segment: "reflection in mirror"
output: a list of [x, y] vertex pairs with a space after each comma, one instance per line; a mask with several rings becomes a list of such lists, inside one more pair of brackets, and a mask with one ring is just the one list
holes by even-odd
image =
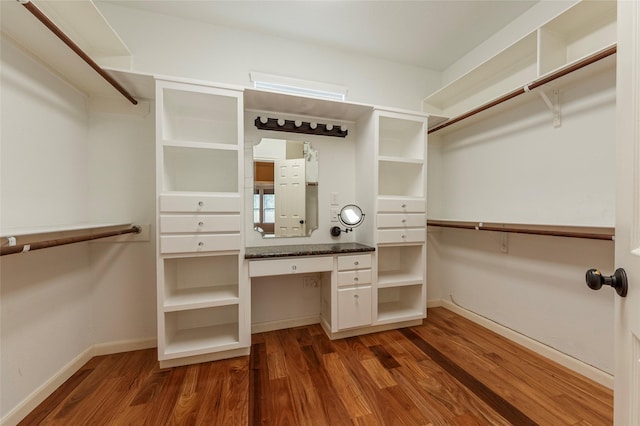
[[308, 236], [318, 227], [318, 153], [308, 142], [267, 138], [262, 138], [260, 143], [253, 148], [254, 171], [254, 229], [261, 233], [263, 237], [285, 237]]

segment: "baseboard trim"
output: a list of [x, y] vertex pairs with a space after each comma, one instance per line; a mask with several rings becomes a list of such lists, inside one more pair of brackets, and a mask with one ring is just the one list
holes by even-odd
[[0, 425], [5, 426], [15, 426], [40, 404], [94, 356], [106, 355], [110, 354], [151, 348], [156, 346], [156, 338], [149, 338], [92, 345], [64, 366], [48, 380], [35, 390], [0, 420]]
[[295, 327], [305, 326], [315, 324], [322, 322], [320, 316], [316, 315], [314, 316], [302, 317], [283, 320], [273, 321], [261, 323], [252, 324], [251, 331], [252, 334], [272, 331]]
[[604, 386], [613, 390], [614, 382], [614, 376], [546, 345], [531, 338], [458, 306], [447, 300], [443, 300], [435, 301], [433, 300], [428, 303], [428, 307], [434, 307], [441, 306], [478, 324], [555, 362]]

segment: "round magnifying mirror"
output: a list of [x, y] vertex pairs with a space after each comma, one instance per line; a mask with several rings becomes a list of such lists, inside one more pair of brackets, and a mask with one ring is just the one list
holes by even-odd
[[356, 205], [351, 204], [343, 207], [340, 212], [339, 219], [342, 224], [348, 227], [354, 227], [359, 225], [364, 219], [364, 215], [360, 207]]
[[331, 235], [335, 237], [339, 236], [343, 232], [347, 233], [348, 232], [353, 231], [353, 228], [359, 226], [363, 222], [365, 215], [359, 206], [352, 204], [350, 204], [343, 207], [340, 212], [338, 216], [340, 223], [344, 225], [346, 229], [342, 229], [337, 226], [332, 227], [330, 230]]

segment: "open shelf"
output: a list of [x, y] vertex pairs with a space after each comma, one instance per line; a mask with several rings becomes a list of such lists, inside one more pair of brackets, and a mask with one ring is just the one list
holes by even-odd
[[424, 195], [424, 164], [421, 162], [404, 162], [380, 160], [378, 163], [378, 195], [383, 196], [396, 196], [419, 197]]
[[508, 47], [490, 59], [481, 64], [466, 74], [448, 84], [425, 99], [423, 107], [426, 112], [453, 117], [480, 105], [489, 100], [522, 86], [536, 78], [537, 74], [537, 49], [536, 34], [532, 33]]
[[164, 355], [168, 358], [182, 356], [189, 356], [221, 350], [229, 349], [239, 344], [238, 305], [171, 312], [165, 313], [165, 344]]
[[538, 77], [590, 55], [594, 52], [615, 44], [617, 40], [616, 9], [616, 3], [612, 1], [600, 1], [594, 2], [584, 1], [578, 3], [573, 7], [541, 27], [538, 31], [539, 54], [539, 66]]
[[239, 192], [238, 169], [238, 150], [227, 150], [192, 148], [169, 146], [163, 146], [164, 172], [163, 191], [225, 192]]
[[378, 154], [382, 157], [397, 157], [403, 159], [420, 160], [424, 160], [424, 121], [419, 121], [381, 116], [379, 120], [379, 147]]
[[392, 287], [409, 284], [422, 284], [424, 280], [424, 262], [423, 245], [400, 245], [396, 246], [378, 246], [378, 288]]
[[228, 305], [238, 303], [239, 279], [238, 254], [195, 257], [164, 258], [164, 304], [165, 312], [179, 310]]
[[383, 288], [378, 288], [378, 306], [377, 323], [402, 321], [407, 320], [421, 318], [425, 316], [425, 305], [424, 300], [425, 296], [423, 284], [412, 285], [399, 287]]
[[163, 105], [164, 109], [162, 130], [164, 140], [169, 140], [191, 142], [201, 142], [234, 145], [238, 145], [238, 98], [231, 96], [201, 92], [163, 88]]

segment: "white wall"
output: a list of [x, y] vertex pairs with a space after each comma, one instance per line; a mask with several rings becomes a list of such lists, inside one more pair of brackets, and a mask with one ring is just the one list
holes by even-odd
[[[2, 85], [1, 184], [0, 188], [2, 228], [73, 223], [87, 221], [87, 199], [88, 195], [86, 142], [88, 121], [84, 96], [27, 56], [3, 38], [1, 51]], [[5, 415], [39, 386], [44, 383], [92, 343], [91, 302], [91, 267], [86, 243], [23, 254], [5, 256], [0, 259], [1, 349], [1, 417]]]
[[255, 71], [308, 80], [330, 83], [348, 87], [347, 101], [418, 110], [425, 95], [436, 89], [440, 82], [440, 74], [426, 69], [381, 60], [349, 52], [332, 49], [266, 35], [231, 29], [137, 10], [101, 2], [97, 5], [133, 53], [135, 70], [168, 75], [188, 77], [216, 82], [250, 86], [249, 71]]
[[123, 243], [94, 242], [90, 244], [94, 290], [92, 309], [94, 317], [94, 343], [108, 343], [149, 339], [154, 341], [156, 334], [156, 278], [154, 230], [155, 218], [155, 115], [152, 108], [148, 115], [143, 117], [132, 115], [92, 111], [90, 115], [88, 141], [89, 185], [91, 190], [89, 196], [89, 215], [93, 221], [106, 223], [128, 220], [132, 223], [146, 226], [151, 224], [150, 241]]

